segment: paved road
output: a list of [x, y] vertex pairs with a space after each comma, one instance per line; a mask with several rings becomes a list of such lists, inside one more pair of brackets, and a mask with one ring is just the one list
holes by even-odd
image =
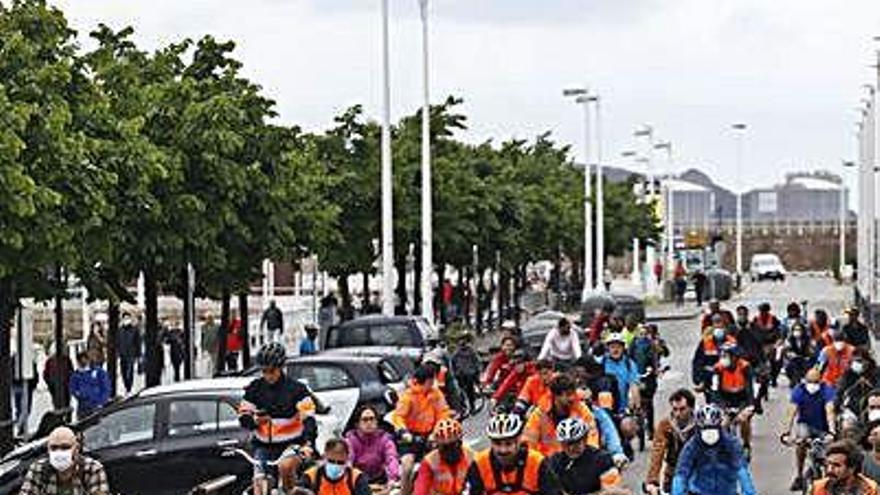
[[[778, 389], [772, 390], [764, 415], [754, 420], [752, 469], [758, 491], [763, 495], [780, 495], [789, 493], [787, 489], [793, 473], [793, 454], [782, 447], [777, 440], [787, 406], [789, 388], [784, 377]], [[810, 311], [817, 308], [826, 308], [831, 315], [839, 315], [851, 296], [851, 287], [839, 287], [831, 278], [791, 277], [785, 283], [765, 282], [751, 285], [735, 300], [724, 304], [732, 310], [737, 304], [746, 304], [753, 313], [760, 302], [770, 302], [775, 313], [783, 311], [786, 304], [793, 300], [808, 300]], [[660, 330], [672, 349], [671, 369], [660, 382], [656, 402], [658, 410], [658, 418], [668, 413], [667, 400], [669, 394], [679, 387], [690, 386], [690, 359], [698, 340], [697, 318], [686, 321], [671, 322], [661, 325]], [[639, 490], [645, 473], [647, 453], [641, 455], [626, 473], [626, 479], [631, 489]]]

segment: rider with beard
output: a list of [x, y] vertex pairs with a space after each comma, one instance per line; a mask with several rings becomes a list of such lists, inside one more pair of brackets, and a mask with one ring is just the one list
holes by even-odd
[[562, 420], [572, 417], [578, 417], [591, 426], [588, 441], [595, 447], [599, 447], [600, 441], [594, 418], [588, 406], [579, 400], [575, 381], [568, 374], [562, 373], [555, 377], [551, 384], [552, 400], [533, 408], [529, 415], [522, 435], [525, 442], [531, 448], [546, 456], [551, 455], [561, 450], [561, 446], [556, 437], [556, 427]]
[[557, 438], [563, 447], [561, 452], [554, 454], [549, 460], [552, 469], [557, 475], [565, 493], [572, 495], [583, 495], [601, 493], [607, 495], [614, 490], [620, 489], [622, 484], [622, 477], [610, 455], [605, 451], [591, 446], [587, 443], [586, 438], [590, 427], [578, 418], [569, 418], [561, 422], [557, 427]]
[[463, 433], [461, 424], [456, 420], [451, 418], [442, 420], [436, 424], [431, 440], [438, 446], [426, 455], [419, 469], [415, 484], [414, 495], [457, 495], [461, 493], [465, 485], [467, 472], [473, 457], [473, 453], [470, 448], [462, 445], [462, 439]]
[[661, 469], [663, 472], [662, 487], [664, 493], [670, 493], [674, 471], [681, 449], [690, 438], [695, 428], [694, 418], [695, 396], [687, 389], [679, 389], [670, 396], [669, 401], [671, 411], [670, 416], [660, 420], [656, 427], [645, 484], [645, 491], [652, 495], [659, 495]]
[[463, 492], [469, 495], [526, 495], [539, 493], [543, 495], [563, 495], [559, 480], [552, 470], [548, 461], [539, 452], [530, 449], [519, 440], [523, 424], [519, 415], [503, 413], [494, 416], [489, 422], [485, 432], [491, 443], [489, 448], [476, 454], [468, 470], [466, 486]]
[[699, 432], [689, 440], [680, 454], [673, 479], [671, 495], [737, 495], [739, 486], [743, 495], [756, 495], [756, 490], [740, 442], [722, 428], [723, 412], [714, 405], [705, 405], [696, 412], [696, 424]]
[[850, 410], [857, 416], [861, 416], [866, 403], [867, 395], [880, 384], [880, 371], [871, 355], [870, 351], [863, 348], [856, 348], [849, 367], [844, 373], [837, 385], [838, 392], [835, 401], [835, 409], [839, 411], [845, 408]]
[[832, 495], [841, 494], [878, 495], [878, 484], [859, 472], [864, 457], [856, 445], [848, 441], [832, 443], [826, 451], [826, 477], [814, 482], [811, 491], [811, 495]]

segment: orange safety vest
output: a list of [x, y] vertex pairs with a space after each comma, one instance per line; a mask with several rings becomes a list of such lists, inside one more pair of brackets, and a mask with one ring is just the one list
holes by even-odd
[[433, 482], [431, 489], [431, 494], [442, 495], [457, 495], [463, 492], [466, 481], [468, 469], [474, 457], [473, 451], [467, 447], [462, 447], [463, 454], [458, 463], [454, 466], [450, 466], [442, 460], [439, 450], [435, 449], [428, 453], [423, 460], [431, 471]]
[[532, 406], [539, 405], [542, 399], [547, 395], [551, 393], [548, 385], [543, 380], [540, 375], [536, 374], [528, 378], [523, 386], [522, 390], [519, 392], [518, 399]]
[[355, 488], [354, 488], [362, 474], [360, 470], [350, 467], [346, 467], [343, 477], [336, 481], [332, 481], [325, 476], [321, 466], [316, 466], [309, 469], [305, 472], [305, 476], [309, 479], [309, 488], [313, 491], [315, 495], [354, 495]]
[[[562, 450], [562, 447], [556, 436], [556, 424], [550, 409], [534, 408], [530, 414], [523, 432], [523, 439], [530, 449], [536, 450], [543, 455], [548, 457]], [[576, 402], [571, 407], [569, 417], [579, 417], [590, 426], [587, 438], [588, 444], [596, 448], [600, 448], [600, 441], [599, 430], [592, 413], [586, 405], [581, 402]]]
[[402, 394], [391, 416], [391, 422], [395, 429], [406, 429], [415, 435], [426, 436], [430, 434], [438, 421], [452, 416], [452, 412], [449, 407], [442, 392], [436, 387], [428, 388], [411, 381], [409, 386]]
[[[858, 492], [862, 495], [878, 495], [878, 486], [876, 482], [869, 478], [861, 474], [856, 474], [858, 485], [859, 483], [861, 490]], [[829, 478], [823, 478], [813, 482], [810, 493], [813, 495], [830, 495], [831, 493], [827, 486]]]
[[[710, 333], [702, 338], [702, 342], [704, 355], [709, 356], [717, 356], [720, 352], [719, 347], [715, 341], [714, 336]], [[726, 335], [724, 343], [727, 344], [736, 344], [737, 342], [735, 338], [730, 335]]]
[[537, 495], [540, 489], [539, 478], [540, 467], [545, 457], [535, 450], [528, 449], [524, 464], [517, 469], [510, 471], [503, 471], [492, 466], [491, 447], [477, 454], [474, 460], [478, 470], [486, 495], [495, 495], [499, 494], [510, 495]]
[[825, 347], [823, 351], [827, 357], [821, 380], [831, 386], [836, 386], [839, 379], [845, 372], [849, 366], [852, 359], [853, 352], [855, 348], [849, 344], [845, 344], [844, 349], [839, 353], [833, 344]]
[[715, 365], [714, 370], [719, 376], [719, 387], [720, 391], [728, 393], [739, 393], [745, 391], [747, 386], [748, 371], [750, 366], [747, 360], [738, 359], [735, 366], [732, 370], [728, 367], [722, 366], [720, 362]]

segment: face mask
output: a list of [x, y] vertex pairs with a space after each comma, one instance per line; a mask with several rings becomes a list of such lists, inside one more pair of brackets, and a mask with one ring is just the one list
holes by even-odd
[[860, 361], [856, 361], [852, 362], [851, 367], [852, 371], [856, 374], [861, 374], [864, 370], [864, 364]]
[[727, 357], [722, 357], [720, 360], [720, 365], [721, 363], [722, 367], [730, 367], [732, 363], [731, 364], [731, 359]]
[[706, 444], [710, 446], [717, 444], [720, 439], [720, 430], [714, 428], [710, 429], [705, 429], [700, 432], [700, 436], [702, 441]]
[[820, 388], [820, 384], [818, 383], [814, 383], [810, 382], [812, 383], [807, 383], [805, 384], [805, 388], [809, 394], [814, 394], [818, 392]]
[[73, 464], [73, 449], [67, 449], [65, 450], [55, 450], [49, 452], [49, 463], [57, 472], [66, 472]]
[[344, 465], [328, 462], [327, 462], [324, 469], [326, 474], [327, 478], [333, 481], [337, 481], [343, 476], [345, 469]]
[[723, 339], [726, 333], [724, 329], [722, 328], [717, 328], [713, 330], [713, 334], [715, 339], [719, 340]]
[[461, 460], [462, 454], [461, 448], [456, 443], [455, 445], [440, 447], [440, 454], [445, 463], [449, 465], [455, 465]]
[[792, 334], [794, 338], [799, 339], [802, 337], [803, 333], [804, 332], [798, 331], [794, 331]]
[[131, 324], [132, 320], [127, 318], [122, 320], [122, 324], [125, 326], [127, 326]]
[[836, 341], [838, 342], [834, 342], [833, 346], [837, 351], [841, 351], [844, 349], [845, 343], [846, 342], [840, 341]]
[[876, 421], [880, 420], [880, 409], [869, 409], [868, 416], [869, 423], [870, 422]]

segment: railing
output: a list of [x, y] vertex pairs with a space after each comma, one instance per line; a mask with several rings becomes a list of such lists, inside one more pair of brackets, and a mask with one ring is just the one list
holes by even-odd
[[[776, 234], [801, 236], [815, 234], [829, 234], [840, 235], [840, 222], [835, 220], [821, 221], [797, 221], [787, 220], [783, 221], [749, 220], [744, 219], [742, 223], [743, 229], [743, 234], [747, 236]], [[720, 222], [679, 223], [675, 224], [676, 230], [701, 233], [709, 232], [732, 236], [736, 234], [737, 228], [736, 220], [730, 219], [725, 219]], [[855, 234], [857, 227], [857, 220], [851, 220], [846, 223], [847, 234]]]

